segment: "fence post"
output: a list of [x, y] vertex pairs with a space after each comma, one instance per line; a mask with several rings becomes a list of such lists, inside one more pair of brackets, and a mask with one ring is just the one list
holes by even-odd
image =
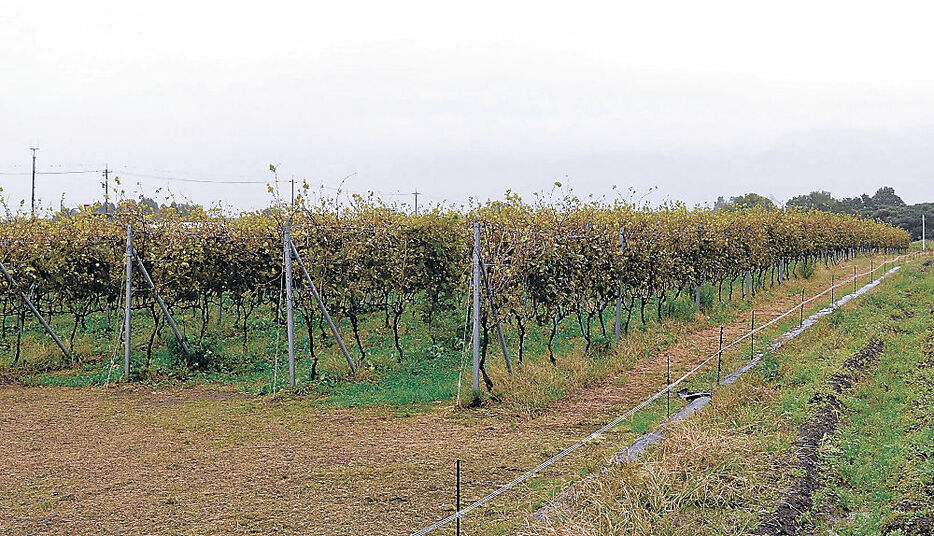
[[473, 349], [472, 386], [475, 393], [479, 391], [480, 346], [480, 277], [479, 257], [480, 239], [480, 229], [479, 222], [473, 224], [473, 234], [474, 240], [472, 266], [473, 272], [473, 304], [474, 314], [473, 321], [472, 344]]
[[874, 260], [870, 259], [870, 282], [871, 284], [874, 280], [874, 276], [873, 261]]
[[858, 266], [854, 265], [853, 270], [853, 292], [855, 293], [857, 289], [857, 267]]
[[803, 310], [805, 298], [805, 292], [802, 288], [801, 295], [800, 313], [799, 328], [803, 326]]
[[717, 372], [717, 384], [719, 385], [721, 377], [721, 370], [722, 352], [723, 344], [724, 326], [722, 325], [720, 326], [719, 341], [718, 351]]
[[[621, 336], [621, 317], [623, 294], [623, 286], [621, 280], [618, 284], [618, 293], [616, 307], [615, 338], [614, 340], [618, 342]], [[625, 251], [625, 228], [620, 228], [619, 233], [619, 244], [621, 252]]]
[[124, 378], [128, 380], [130, 372], [131, 340], [131, 311], [132, 289], [132, 264], [133, 236], [132, 227], [128, 223], [127, 228], [126, 259], [126, 265], [125, 269], [126, 273], [125, 300], [124, 331], [125, 350], [124, 369]]
[[286, 302], [287, 341], [288, 347], [289, 369], [289, 381], [291, 386], [295, 386], [295, 368], [294, 345], [293, 316], [292, 275], [292, 258], [290, 246], [291, 241], [290, 236], [290, 221], [286, 221], [283, 230], [283, 256]]
[[671, 380], [670, 357], [670, 353], [667, 353], [667, 373], [666, 377], [667, 385], [667, 389], [666, 393], [667, 397], [667, 415], [670, 420], [670, 408]]
[[455, 513], [457, 517], [456, 518], [456, 535], [460, 536], [460, 512], [461, 508], [460, 479], [460, 459], [456, 459], [456, 509]]
[[834, 294], [835, 290], [835, 283], [834, 276], [832, 273], [831, 278], [831, 290], [830, 288], [831, 294], [831, 307], [833, 307], [835, 300]]
[[755, 356], [754, 345], [754, 341], [755, 337], [754, 333], [755, 329], [755, 310], [752, 310], [751, 321], [750, 341], [751, 351], [750, 357], [752, 358]]

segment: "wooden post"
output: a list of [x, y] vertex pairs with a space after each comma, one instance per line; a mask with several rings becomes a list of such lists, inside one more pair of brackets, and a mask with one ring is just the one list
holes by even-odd
[[755, 310], [752, 310], [751, 323], [750, 341], [751, 352], [750, 356], [752, 359], [755, 355], [754, 345], [755, 335], [754, 336], [755, 328]]
[[[30, 310], [46, 331], [53, 339], [59, 347], [65, 357], [71, 359], [72, 357], [70, 353], [32, 302], [30, 298], [25, 292], [19, 291], [20, 296]], [[0, 262], [0, 269], [12, 289], [18, 288], [14, 280], [4, 265]], [[20, 325], [20, 335], [22, 332], [22, 322]]]
[[480, 310], [481, 306], [480, 299], [480, 265], [479, 260], [480, 238], [480, 228], [479, 223], [473, 223], [473, 230], [474, 240], [472, 266], [473, 272], [473, 329], [472, 338], [473, 360], [473, 367], [472, 386], [475, 393], [479, 390], [480, 345]]
[[803, 288], [801, 292], [801, 297], [800, 314], [799, 327], [803, 327], [803, 310], [805, 298], [805, 292]]
[[323, 316], [328, 324], [333, 335], [337, 341], [342, 352], [352, 372], [356, 373], [356, 366], [347, 349], [342, 338], [327, 309], [324, 302], [302, 260], [294, 244], [290, 240], [290, 245], [292, 253], [302, 272], [306, 280]]
[[456, 509], [455, 513], [457, 517], [456, 518], [456, 535], [460, 536], [460, 512], [461, 508], [460, 479], [460, 466], [461, 464], [459, 459], [456, 459]]
[[288, 220], [283, 227], [283, 256], [286, 300], [287, 339], [289, 364], [289, 378], [290, 386], [294, 386], [296, 382], [295, 371], [294, 339], [293, 322], [292, 270], [292, 259], [290, 231], [290, 223]]
[[722, 350], [723, 346], [724, 326], [722, 325], [720, 326], [719, 341], [718, 351], [717, 372], [717, 384], [720, 384], [721, 374]]
[[667, 389], [666, 393], [667, 397], [667, 416], [670, 420], [670, 399], [671, 389], [670, 391], [671, 383], [670, 355], [670, 353], [666, 353], [667, 361], [667, 373], [666, 375]]
[[480, 265], [482, 277], [487, 290], [487, 297], [496, 330], [503, 354], [508, 373], [512, 375], [512, 363], [509, 354], [501, 324], [498, 315], [498, 311], [496, 306], [485, 263], [480, 255]]
[[125, 298], [124, 333], [125, 350], [124, 369], [124, 378], [128, 380], [130, 372], [131, 340], [131, 311], [132, 289], [132, 266], [133, 236], [131, 224], [127, 226], [126, 265], [125, 269], [126, 273]]
[[168, 308], [161, 297], [157, 287], [149, 274], [135, 248], [131, 248], [132, 253], [136, 260], [137, 265], [148, 284], [169, 325], [186, 354], [190, 355], [190, 351]]

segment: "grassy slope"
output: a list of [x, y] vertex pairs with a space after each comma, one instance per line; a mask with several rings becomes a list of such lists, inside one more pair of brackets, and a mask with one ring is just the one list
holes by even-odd
[[932, 439], [930, 410], [932, 307], [934, 303], [934, 275], [912, 266], [854, 305], [833, 315], [774, 355], [735, 385], [720, 391], [707, 411], [672, 429], [659, 445], [638, 462], [615, 467], [583, 486], [572, 510], [559, 515], [548, 524], [527, 527], [527, 534], [747, 534], [755, 530], [763, 513], [773, 509], [797, 473], [792, 447], [798, 427], [812, 416], [811, 398], [840, 367], [844, 360], [876, 337], [886, 343], [881, 363], [870, 377], [844, 398], [849, 415], [842, 420], [840, 430], [826, 443], [822, 457], [826, 486], [817, 497], [816, 511], [804, 521], [816, 525], [820, 534], [833, 530], [842, 534], [878, 534], [886, 524], [911, 523], [911, 519], [930, 514], [934, 504], [931, 498], [934, 463], [930, 458]]

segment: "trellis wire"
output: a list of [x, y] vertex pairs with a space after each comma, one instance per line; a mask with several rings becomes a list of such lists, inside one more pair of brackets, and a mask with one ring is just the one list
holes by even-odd
[[[432, 532], [456, 519], [461, 519], [474, 510], [486, 504], [542, 471], [546, 468], [560, 461], [575, 451], [617, 426], [636, 413], [670, 392], [676, 387], [695, 374], [721, 353], [726, 350], [761, 331], [797, 310], [800, 303], [778, 317], [752, 330], [706, 358], [688, 372], [662, 389], [597, 430], [526, 472], [465, 508], [446, 517], [414, 533], [410, 536], [423, 536]], [[828, 289], [806, 301], [808, 303], [827, 293]], [[889, 262], [896, 262], [907, 255], [902, 255]]]

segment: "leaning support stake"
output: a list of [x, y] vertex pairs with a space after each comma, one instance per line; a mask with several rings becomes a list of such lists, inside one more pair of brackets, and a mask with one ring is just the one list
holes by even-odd
[[151, 278], [140, 257], [136, 251], [131, 245], [132, 256], [136, 259], [137, 265], [143, 275], [163, 313], [166, 317], [167, 321], [186, 354], [190, 355], [191, 353], [173, 318], [166, 305], [161, 297], [157, 287]]
[[491, 286], [489, 280], [486, 265], [481, 256], [480, 259], [480, 266], [482, 275], [487, 291], [487, 297], [494, 323], [497, 330], [498, 337], [504, 357], [508, 373], [512, 375], [512, 363], [509, 354], [501, 324], [498, 315], [498, 311], [495, 304]]
[[[21, 297], [32, 313], [39, 321], [45, 330], [54, 340], [66, 358], [73, 358], [68, 350], [62, 342], [42, 316], [38, 310], [34, 305], [26, 293], [19, 291]], [[13, 278], [4, 265], [0, 262], [0, 269], [11, 288], [18, 288]]]
[[342, 352], [352, 372], [356, 373], [356, 366], [345, 345], [337, 328], [327, 310], [325, 305], [304, 264], [293, 242], [290, 241], [291, 251], [303, 274], [306, 280], [323, 316], [327, 322], [333, 335], [337, 341]]

